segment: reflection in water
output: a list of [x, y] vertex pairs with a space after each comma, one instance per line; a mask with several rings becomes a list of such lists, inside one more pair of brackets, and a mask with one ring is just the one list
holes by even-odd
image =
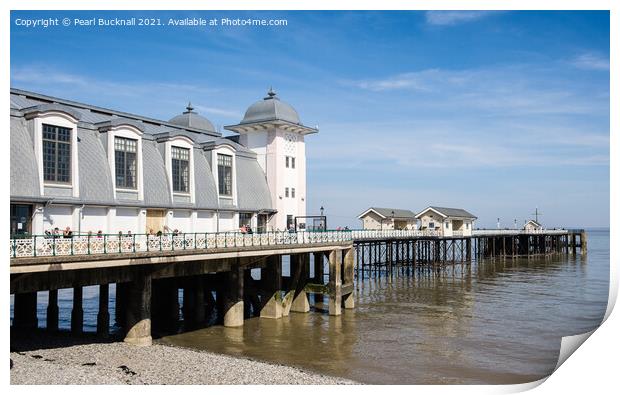
[[[301, 367], [327, 374], [341, 376], [368, 383], [515, 383], [531, 381], [551, 373], [557, 361], [561, 337], [586, 332], [598, 326], [606, 309], [609, 278], [609, 232], [590, 232], [588, 257], [568, 256], [513, 260], [488, 260], [472, 264], [449, 267], [438, 273], [417, 270], [412, 276], [358, 280], [356, 288], [356, 309], [336, 318], [317, 311], [306, 314], [293, 313], [279, 320], [254, 318], [247, 320], [242, 328], [226, 328], [217, 326], [163, 338], [163, 343], [212, 351]], [[319, 300], [317, 308], [324, 308]]]

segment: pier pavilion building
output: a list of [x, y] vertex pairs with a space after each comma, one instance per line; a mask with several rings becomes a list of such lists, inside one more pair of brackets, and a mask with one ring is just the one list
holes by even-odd
[[378, 230], [385, 229], [408, 230], [413, 230], [417, 229], [417, 220], [414, 212], [406, 209], [385, 208], [375, 207], [371, 207], [357, 217], [362, 221], [362, 229]]
[[226, 137], [190, 105], [180, 114], [164, 121], [12, 88], [10, 94], [10, 172], [11, 234], [43, 234], [47, 231], [69, 227], [75, 233], [153, 233], [177, 230], [184, 233], [234, 231], [247, 224], [255, 231], [284, 230], [294, 222], [294, 217], [306, 215], [305, 136], [319, 131], [303, 125], [296, 110], [270, 90], [265, 98], [251, 105], [240, 123], [225, 127], [236, 135]]
[[474, 222], [478, 218], [464, 209], [456, 208], [450, 208], [433, 206], [429, 206], [416, 215], [416, 218], [420, 220], [420, 229], [425, 230], [436, 231], [441, 236], [451, 237], [454, 236], [471, 236]]

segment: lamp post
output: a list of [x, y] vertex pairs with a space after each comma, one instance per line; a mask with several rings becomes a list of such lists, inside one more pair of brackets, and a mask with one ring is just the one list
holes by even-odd
[[497, 221], [497, 229], [500, 229], [500, 219], [498, 216]]

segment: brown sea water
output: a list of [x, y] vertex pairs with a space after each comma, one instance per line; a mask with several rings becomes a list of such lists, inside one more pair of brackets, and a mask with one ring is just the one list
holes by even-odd
[[[308, 314], [295, 313], [278, 320], [254, 318], [245, 321], [243, 328], [226, 328], [216, 325], [158, 339], [162, 343], [301, 367], [321, 373], [345, 377], [366, 383], [385, 384], [422, 384], [517, 383], [535, 380], [551, 373], [557, 362], [561, 337], [590, 331], [599, 325], [606, 309], [609, 284], [609, 231], [589, 230], [588, 235], [589, 248], [587, 256], [558, 255], [551, 258], [488, 260], [446, 268], [438, 273], [420, 270], [409, 276], [356, 279], [356, 310], [344, 310], [341, 317], [331, 317], [319, 306]], [[84, 331], [95, 332], [98, 304], [98, 287], [84, 287]], [[72, 290], [59, 290], [60, 329], [69, 330]], [[38, 292], [38, 325], [44, 328], [46, 319], [47, 292]], [[114, 325], [115, 292], [113, 284], [110, 289], [110, 307], [111, 328], [118, 330]], [[14, 309], [11, 296], [11, 317]]]
[[545, 258], [484, 260], [467, 265], [456, 265], [436, 273], [417, 270], [414, 275], [356, 280], [356, 310], [346, 310], [341, 317], [331, 317], [319, 308], [307, 314], [294, 313], [280, 320], [254, 318], [246, 320], [242, 328], [211, 327], [162, 338], [163, 343], [300, 367], [326, 374], [340, 376], [366, 383], [385, 384], [474, 384], [518, 383], [536, 380], [551, 373], [556, 365], [562, 337], [590, 331], [599, 325], [606, 309], [609, 283], [609, 231], [590, 231], [588, 255], [563, 255]]

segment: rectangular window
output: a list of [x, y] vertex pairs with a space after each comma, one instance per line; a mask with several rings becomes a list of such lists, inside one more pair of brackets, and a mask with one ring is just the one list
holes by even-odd
[[223, 154], [218, 154], [218, 180], [219, 194], [226, 196], [232, 196], [232, 156]]
[[291, 197], [294, 198], [295, 198], [295, 188], [291, 188]]
[[449, 227], [449, 223], [447, 221], [445, 224], [446, 229], [450, 228]]
[[43, 132], [42, 136], [43, 150], [43, 166], [44, 180], [47, 181], [63, 183], [71, 183], [71, 129], [51, 125], [43, 124]]
[[239, 213], [239, 226], [240, 228], [246, 225], [251, 226], [251, 222], [253, 214], [251, 213]]
[[189, 192], [189, 157], [190, 153], [188, 148], [174, 147], [171, 147], [172, 169], [173, 192]]
[[295, 157], [291, 157], [291, 168], [293, 168], [294, 170], [295, 166]]
[[114, 141], [115, 157], [116, 188], [126, 188], [135, 189], [137, 180], [137, 140], [133, 139], [119, 137], [115, 137]]
[[435, 226], [434, 222], [429, 222], [429, 227], [430, 229], [434, 229], [435, 227]]
[[285, 158], [285, 164], [286, 168], [289, 168], [289, 158], [287, 155]]
[[289, 196], [289, 189], [287, 186], [285, 189], [285, 197], [288, 198]]

